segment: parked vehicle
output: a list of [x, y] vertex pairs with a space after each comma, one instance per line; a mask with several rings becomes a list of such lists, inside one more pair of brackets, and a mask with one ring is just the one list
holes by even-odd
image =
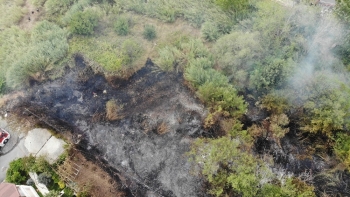
[[0, 147], [2, 147], [7, 143], [11, 136], [7, 131], [1, 128], [0, 129]]

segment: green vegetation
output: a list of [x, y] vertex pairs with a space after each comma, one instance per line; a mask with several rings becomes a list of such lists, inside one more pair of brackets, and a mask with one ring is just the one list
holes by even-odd
[[[244, 197], [257, 196], [265, 197], [266, 196], [304, 196], [310, 197], [315, 196], [313, 187], [296, 178], [290, 178], [278, 179], [276, 175], [274, 175], [266, 162], [256, 158], [251, 154], [244, 144], [249, 143], [251, 140], [243, 130], [238, 125], [226, 136], [215, 139], [197, 139], [193, 144], [191, 150], [188, 154], [190, 155], [194, 162], [201, 170], [200, 174], [204, 176], [210, 184], [211, 187], [209, 192], [214, 196], [239, 195]], [[273, 184], [269, 182], [275, 182]]]
[[[237, 0], [184, 0], [172, 1], [154, 0], [150, 1], [140, 0], [34, 0], [28, 1], [41, 9], [40, 17], [27, 28], [20, 24], [27, 11], [24, 6], [25, 0], [0, 0], [0, 6], [3, 11], [0, 16], [0, 93], [26, 87], [33, 81], [41, 82], [52, 77], [49, 73], [59, 73], [74, 55], [79, 54], [97, 72], [103, 73], [108, 77], [127, 78], [138, 69], [148, 56], [162, 69], [168, 72], [183, 73], [186, 83], [208, 109], [208, 114], [202, 125], [207, 129], [220, 127], [222, 131], [215, 133], [216, 138], [208, 139], [202, 138], [195, 141], [189, 154], [201, 170], [197, 172], [203, 175], [210, 184], [210, 193], [217, 196], [231, 195], [254, 196], [314, 196], [312, 187], [296, 177], [288, 178], [279, 178], [270, 170], [271, 164], [254, 156], [252, 149], [253, 141], [260, 136], [274, 141], [281, 146], [280, 141], [289, 131], [289, 124], [296, 125], [298, 131], [325, 138], [330, 142], [338, 159], [350, 170], [349, 147], [350, 105], [349, 97], [350, 43], [349, 28], [350, 4], [349, 0], [338, 0], [334, 13], [337, 17], [337, 23], [334, 18], [320, 15], [319, 7], [297, 4], [292, 7], [284, 6], [273, 1]], [[44, 161], [25, 158], [12, 162], [6, 180], [20, 184], [27, 180], [27, 173], [29, 169], [42, 173], [50, 173], [50, 169]], [[240, 121], [249, 108], [244, 98], [248, 99], [251, 106], [267, 111], [268, 117], [243, 130]], [[106, 115], [109, 120], [117, 120], [119, 107], [113, 99], [106, 103]], [[187, 33], [185, 28], [178, 28], [182, 33], [165, 34], [163, 29], [188, 25], [192, 26]], [[65, 187], [55, 174], [51, 172], [51, 183], [60, 188]]]
[[9, 167], [6, 173], [6, 181], [11, 183], [20, 184], [24, 183], [26, 180], [28, 175], [26, 174], [27, 170], [22, 158], [18, 159], [11, 162], [10, 163]]
[[334, 148], [334, 150], [336, 154], [338, 157], [346, 167], [349, 171], [350, 169], [350, 136], [347, 134], [341, 133], [337, 135], [336, 142]]
[[150, 41], [156, 38], [157, 34], [156, 36], [156, 31], [154, 26], [150, 25], [146, 25], [144, 28], [144, 30], [143, 34], [144, 38]]
[[118, 35], [123, 36], [129, 35], [128, 34], [130, 30], [129, 29], [130, 23], [128, 19], [126, 18], [120, 17], [122, 18], [118, 18], [114, 25], [115, 31], [116, 31]]
[[71, 31], [72, 32], [78, 34], [85, 35], [89, 35], [93, 34], [94, 30], [94, 29], [97, 25], [98, 20], [98, 16], [92, 10], [88, 10], [83, 12], [78, 12], [73, 15], [71, 20], [69, 23], [69, 27]]
[[[36, 158], [31, 155], [30, 156], [18, 159], [11, 162], [6, 174], [6, 181], [11, 183], [20, 184], [34, 184], [33, 180], [29, 178], [29, 172], [34, 172], [38, 174], [38, 178], [39, 182], [45, 184], [50, 191], [50, 193], [45, 196], [52, 196], [63, 189], [66, 191], [63, 197], [69, 197], [73, 196], [73, 191], [69, 188], [65, 187], [64, 182], [60, 178], [57, 172], [56, 174], [58, 166], [62, 164], [60, 160], [53, 164], [52, 165], [47, 162], [46, 158], [42, 156]], [[65, 153], [60, 157], [64, 157]]]
[[54, 24], [47, 21], [42, 21], [36, 25], [30, 35], [16, 27], [12, 27], [1, 32], [1, 45], [0, 49], [1, 53], [0, 64], [2, 72], [0, 77], [1, 81], [6, 81], [6, 86], [13, 88], [21, 87], [25, 86], [28, 82], [30, 80], [42, 81], [45, 77], [45, 72], [54, 69], [58, 61], [65, 57], [68, 51], [67, 34], [65, 30]]
[[23, 3], [24, 5], [24, 0], [0, 0], [0, 9], [2, 10], [0, 14], [0, 27], [1, 29], [11, 27], [12, 25], [16, 25], [22, 18], [24, 14], [24, 10], [22, 8]]

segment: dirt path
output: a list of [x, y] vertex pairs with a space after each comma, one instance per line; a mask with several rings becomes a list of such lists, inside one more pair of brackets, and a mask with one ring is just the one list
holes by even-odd
[[30, 30], [35, 24], [38, 20], [41, 14], [40, 10], [38, 11], [36, 7], [29, 2], [29, 0], [26, 0], [24, 5], [23, 7], [26, 11], [26, 13], [22, 19], [19, 24], [19, 27], [26, 30]]

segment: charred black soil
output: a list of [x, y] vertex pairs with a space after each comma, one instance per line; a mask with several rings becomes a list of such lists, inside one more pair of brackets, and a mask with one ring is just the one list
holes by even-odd
[[[113, 80], [107, 81], [102, 75], [94, 74], [90, 67], [86, 65], [82, 57], [76, 55], [75, 59], [76, 67], [66, 70], [65, 76], [57, 80], [33, 86], [29, 91], [27, 96], [20, 101], [16, 108], [19, 111], [25, 112], [25, 115], [33, 115], [58, 132], [70, 131], [72, 140], [85, 156], [89, 159], [100, 162], [104, 169], [118, 181], [122, 181], [122, 185], [130, 189], [129, 194], [136, 196], [205, 196], [199, 178], [190, 174], [191, 166], [184, 154], [189, 150], [189, 146], [194, 136], [199, 136], [203, 132], [202, 125], [202, 120], [205, 116], [206, 112], [203, 106], [183, 84], [183, 78], [179, 74], [166, 73], [160, 70], [149, 59], [146, 65], [127, 80]], [[112, 99], [118, 104], [117, 117], [115, 121], [108, 121], [106, 117], [106, 103]]]

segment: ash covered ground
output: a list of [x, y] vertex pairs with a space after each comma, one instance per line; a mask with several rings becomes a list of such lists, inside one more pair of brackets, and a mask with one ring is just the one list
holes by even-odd
[[[191, 165], [185, 155], [193, 138], [203, 133], [202, 122], [206, 112], [204, 107], [183, 84], [183, 80], [180, 75], [162, 72], [148, 60], [145, 66], [127, 80], [116, 80], [109, 82], [101, 75], [95, 75], [90, 67], [86, 66], [82, 57], [76, 55], [75, 59], [76, 67], [72, 69], [67, 69], [65, 76], [60, 79], [33, 86], [26, 97], [22, 100], [17, 108], [28, 109], [44, 119], [56, 128], [71, 128], [73, 139], [83, 151], [106, 163], [120, 174], [119, 178], [134, 196], [205, 196], [201, 179], [191, 174]], [[117, 101], [119, 108], [118, 115], [120, 119], [113, 121], [107, 121], [106, 116], [106, 102], [112, 99]]]

